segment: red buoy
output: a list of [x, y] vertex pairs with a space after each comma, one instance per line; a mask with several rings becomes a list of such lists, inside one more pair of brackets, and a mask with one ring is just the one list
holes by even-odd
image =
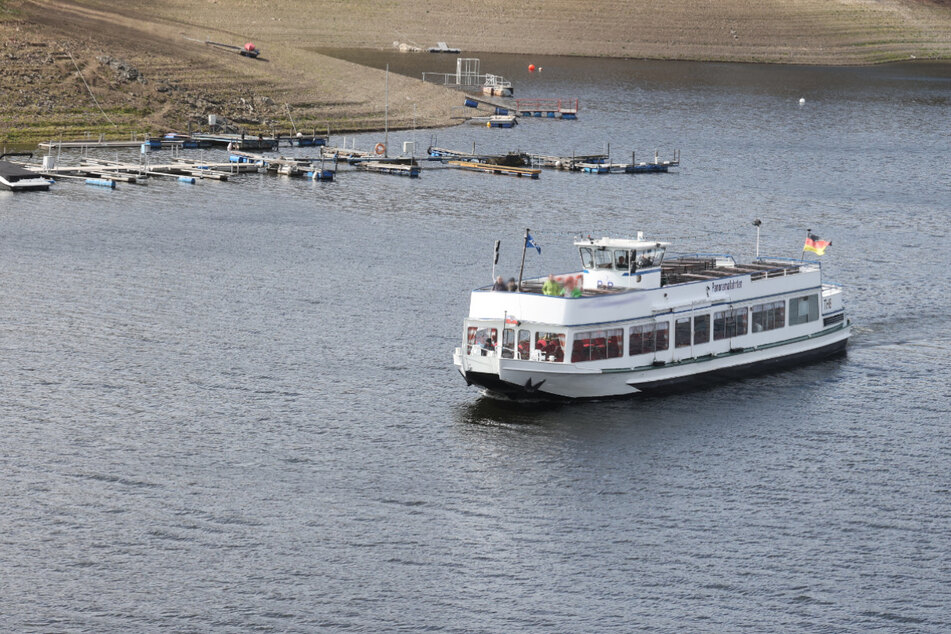
[[536, 68], [534, 64], [529, 64], [528, 68], [529, 72], [534, 72]]

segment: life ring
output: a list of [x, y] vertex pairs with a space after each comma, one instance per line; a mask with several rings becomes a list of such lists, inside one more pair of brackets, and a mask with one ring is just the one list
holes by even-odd
[[375, 153], [378, 155], [383, 155], [385, 152], [385, 145], [382, 143], [377, 143], [374, 148]]

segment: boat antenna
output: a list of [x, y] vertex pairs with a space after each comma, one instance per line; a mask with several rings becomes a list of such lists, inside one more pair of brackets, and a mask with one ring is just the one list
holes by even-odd
[[526, 228], [525, 232], [525, 236], [522, 242], [523, 244], [523, 252], [522, 252], [520, 269], [518, 283], [518, 291], [521, 292], [522, 290], [522, 283], [526, 250], [528, 238], [530, 234], [530, 229]]
[[756, 245], [755, 254], [756, 258], [759, 258], [760, 231], [760, 228], [762, 223], [760, 219], [755, 219], [752, 224], [756, 227]]
[[492, 271], [492, 279], [493, 283], [495, 282], [496, 272], [496, 266], [498, 262], [499, 258], [500, 244], [500, 240], [496, 240], [494, 244], [494, 255]]

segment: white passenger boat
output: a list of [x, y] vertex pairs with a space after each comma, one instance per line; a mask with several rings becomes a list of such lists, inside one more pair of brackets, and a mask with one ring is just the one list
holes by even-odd
[[741, 265], [730, 255], [696, 254], [664, 259], [669, 243], [645, 240], [641, 232], [636, 239], [587, 238], [576, 241], [583, 269], [560, 277], [564, 281], [580, 283], [580, 297], [543, 295], [543, 278], [524, 280], [518, 292], [494, 291], [488, 286], [471, 292], [469, 315], [464, 324], [462, 345], [453, 352], [454, 363], [468, 384], [482, 387], [486, 395], [510, 398], [601, 398], [695, 386], [773, 369], [815, 361], [844, 352], [852, 325], [845, 315], [841, 287], [823, 281], [818, 261], [762, 257]]

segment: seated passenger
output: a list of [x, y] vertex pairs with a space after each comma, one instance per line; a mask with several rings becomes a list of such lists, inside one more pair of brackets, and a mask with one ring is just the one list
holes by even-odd
[[507, 287], [501, 275], [497, 277], [492, 289], [494, 291], [505, 291]]
[[518, 284], [513, 276], [507, 283], [507, 290], [510, 292], [514, 292], [518, 291]]
[[582, 293], [581, 294], [581, 289], [576, 286], [575, 278], [572, 276], [566, 277], [566, 279], [563, 291], [563, 297], [580, 297]]
[[555, 279], [553, 275], [549, 274], [547, 281], [544, 283], [542, 291], [544, 295], [557, 296], [562, 295], [562, 285]]

